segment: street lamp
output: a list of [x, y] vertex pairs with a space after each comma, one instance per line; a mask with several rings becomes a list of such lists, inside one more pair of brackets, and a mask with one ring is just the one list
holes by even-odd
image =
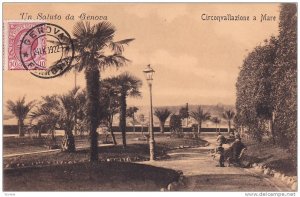
[[150, 67], [150, 63], [143, 71], [144, 73], [149, 86], [150, 96], [150, 113], [149, 136], [149, 141], [150, 157], [150, 161], [154, 161], [155, 159], [154, 147], [155, 145], [154, 137], [153, 126], [153, 118], [152, 101], [152, 83], [153, 79], [152, 77], [155, 71]]

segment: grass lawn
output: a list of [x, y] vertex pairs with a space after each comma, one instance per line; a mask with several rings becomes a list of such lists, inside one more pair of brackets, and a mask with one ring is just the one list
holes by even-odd
[[3, 187], [4, 191], [158, 191], [163, 187], [167, 187], [168, 183], [177, 180], [179, 176], [176, 171], [167, 169], [144, 165], [140, 164], [116, 162], [106, 163], [99, 163], [94, 164], [86, 163], [67, 165], [48, 166], [46, 167], [39, 167], [20, 169], [10, 169], [4, 170], [4, 183]]
[[243, 140], [243, 142], [247, 145], [246, 158], [248, 160], [252, 163], [260, 163], [265, 165], [268, 167], [277, 171], [285, 174], [289, 176], [297, 176], [297, 171], [296, 164], [292, 163], [291, 155], [289, 154], [287, 150], [274, 145], [270, 142], [265, 139], [264, 139], [262, 143], [260, 143], [252, 141], [247, 141]]
[[[20, 154], [24, 153], [31, 152], [43, 151], [48, 150], [49, 139], [43, 136], [42, 138], [35, 138], [25, 137], [21, 138], [17, 137], [7, 137], [3, 138], [3, 155], [16, 154]], [[192, 146], [202, 145], [204, 142], [200, 140], [187, 139], [183, 139], [169, 138], [168, 134], [155, 133], [155, 139], [156, 143], [163, 144], [167, 147], [170, 148], [182, 145], [194, 145]], [[127, 144], [146, 144], [146, 141], [138, 141], [135, 139], [144, 137], [140, 134], [135, 134], [129, 133], [131, 134], [127, 134]], [[89, 146], [89, 141], [88, 136], [75, 136], [76, 147], [84, 147]], [[120, 133], [116, 133], [115, 135], [118, 144], [122, 144], [122, 137]], [[100, 135], [98, 139], [99, 140], [99, 144], [103, 144], [105, 140], [105, 135]], [[56, 144], [60, 145], [63, 137], [58, 135], [56, 138]], [[107, 141], [112, 141], [110, 135]]]
[[[133, 134], [127, 135], [127, 147], [123, 148], [121, 141], [121, 135], [117, 134], [116, 137], [119, 144], [115, 146], [105, 146], [99, 147], [99, 162], [96, 164], [89, 164], [89, 149], [84, 149], [78, 150], [74, 153], [60, 152], [54, 152], [8, 157], [3, 158], [4, 172], [4, 190], [7, 191], [158, 191], [163, 187], [167, 187], [168, 184], [178, 179], [178, 173], [172, 170], [139, 164], [129, 162], [149, 159], [149, 147], [148, 142], [136, 139], [141, 138], [141, 134]], [[156, 156], [160, 159], [166, 156], [166, 151], [171, 150], [180, 146], [204, 146], [206, 141], [199, 139], [171, 138], [166, 134], [162, 135], [160, 134], [155, 136], [156, 146]], [[35, 145], [30, 141], [24, 142], [19, 142], [25, 139], [18, 138], [19, 149], [26, 149]], [[81, 145], [89, 145], [88, 139], [83, 139], [77, 138], [75, 142], [81, 141]], [[5, 149], [18, 148], [12, 143], [6, 142]], [[41, 147], [41, 144], [36, 145]]]
[[[62, 152], [53, 152], [19, 156], [13, 157], [5, 157], [3, 161], [4, 168], [14, 168], [30, 166], [40, 166], [72, 163], [85, 162], [89, 160], [89, 149], [82, 149], [84, 150], [79, 150], [74, 153]], [[127, 147], [125, 148], [120, 144], [113, 146], [99, 147], [99, 157], [100, 161], [134, 161], [149, 160], [149, 146], [147, 141], [141, 141], [136, 139], [142, 135], [138, 134], [131, 134], [127, 136]], [[160, 134], [155, 136], [156, 146], [156, 150], [155, 148], [156, 156], [160, 159], [166, 157], [166, 151], [176, 148], [180, 146], [205, 146], [206, 141], [199, 139], [171, 138], [167, 134], [163, 135]], [[117, 141], [120, 143], [121, 141], [121, 135], [117, 135]], [[88, 146], [88, 139], [85, 140], [85, 145]], [[25, 145], [19, 148], [29, 147]]]

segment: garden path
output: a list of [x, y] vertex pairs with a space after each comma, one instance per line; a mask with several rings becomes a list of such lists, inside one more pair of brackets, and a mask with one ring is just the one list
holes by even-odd
[[210, 154], [210, 150], [214, 148], [216, 140], [215, 135], [210, 134], [206, 134], [202, 137], [211, 144], [206, 147], [179, 149], [174, 150], [169, 152], [170, 159], [158, 161], [147, 161], [142, 163], [159, 167], [169, 168], [182, 171], [185, 178], [185, 186], [178, 187], [178, 190], [185, 191], [257, 191], [291, 191], [291, 189], [279, 181], [271, 177], [258, 172], [253, 169], [249, 169], [236, 167], [216, 167], [217, 162], [213, 160]]

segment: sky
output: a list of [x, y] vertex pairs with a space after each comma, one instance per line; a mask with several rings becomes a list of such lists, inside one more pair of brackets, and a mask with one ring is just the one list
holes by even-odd
[[[247, 54], [256, 46], [263, 43], [264, 39], [278, 35], [279, 4], [271, 3], [186, 3], [125, 3], [101, 4], [89, 3], [83, 4], [51, 3], [17, 4], [5, 3], [3, 7], [4, 13], [4, 21], [23, 21], [20, 14], [24, 11], [35, 17], [38, 13], [49, 14], [58, 14], [62, 15], [62, 20], [47, 20], [47, 21], [61, 26], [72, 34], [74, 24], [78, 21], [78, 17], [82, 12], [90, 15], [105, 16], [117, 29], [115, 40], [131, 38], [136, 38], [130, 45], [125, 47], [124, 56], [132, 61], [128, 65], [118, 70], [111, 68], [101, 73], [102, 78], [120, 74], [125, 71], [129, 71], [143, 81], [142, 98], [138, 99], [128, 98], [128, 104], [137, 106], [148, 105], [149, 99], [148, 86], [142, 71], [149, 63], [155, 71], [153, 83], [153, 106], [194, 104], [213, 105], [220, 103], [231, 105], [235, 105], [235, 85], [239, 70]], [[27, 100], [40, 99], [41, 96], [57, 93], [62, 94], [74, 87], [74, 76], [73, 72], [51, 79], [42, 79], [35, 77], [27, 71], [3, 71], [3, 97], [5, 103], [8, 99], [15, 100], [25, 95]], [[200, 18], [204, 14], [213, 16], [228, 15], [226, 14], [250, 16], [251, 21], [205, 21]], [[261, 13], [276, 17], [276, 21], [268, 21], [260, 22]], [[83, 89], [85, 85], [84, 74], [80, 72], [77, 76], [77, 82]], [[63, 18], [69, 13], [75, 16], [75, 21], [67, 21]], [[257, 17], [257, 21], [252, 21], [253, 16]], [[91, 21], [92, 25], [100, 21]]]

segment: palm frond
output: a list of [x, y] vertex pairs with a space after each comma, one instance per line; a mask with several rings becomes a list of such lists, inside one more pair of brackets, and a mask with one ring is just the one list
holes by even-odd
[[114, 34], [116, 30], [114, 26], [110, 23], [105, 21], [106, 22], [101, 22], [95, 25], [94, 28], [94, 36], [93, 40], [94, 42], [93, 44], [96, 50], [100, 50], [105, 46], [109, 45], [109, 44], [112, 40], [114, 36]]
[[202, 108], [200, 107], [202, 106], [199, 106], [196, 111], [192, 111], [190, 115], [193, 118], [198, 122], [206, 121], [210, 119], [211, 116], [209, 112], [204, 112]]
[[122, 54], [122, 53], [124, 50], [124, 45], [130, 45], [128, 44], [134, 40], [136, 39], [123, 39], [125, 40], [121, 40], [116, 42], [110, 42], [109, 46], [112, 50], [113, 51], [118, 54]]
[[121, 67], [126, 65], [127, 62], [130, 62], [130, 60], [119, 54], [114, 54], [112, 55], [104, 56], [100, 56], [99, 60], [101, 68], [103, 69], [107, 67], [115, 66], [117, 68]]
[[235, 114], [234, 112], [230, 110], [226, 110], [222, 115], [222, 117], [226, 120], [232, 120], [234, 118]]
[[156, 109], [154, 113], [154, 114], [161, 122], [165, 122], [170, 115], [171, 113], [168, 108], [163, 108], [165, 109]]
[[35, 102], [34, 100], [29, 102], [26, 105], [25, 100], [25, 96], [21, 97], [23, 98], [20, 98], [14, 102], [10, 100], [7, 101], [7, 108], [16, 118], [20, 120], [24, 120], [27, 116], [29, 112], [34, 106]]

